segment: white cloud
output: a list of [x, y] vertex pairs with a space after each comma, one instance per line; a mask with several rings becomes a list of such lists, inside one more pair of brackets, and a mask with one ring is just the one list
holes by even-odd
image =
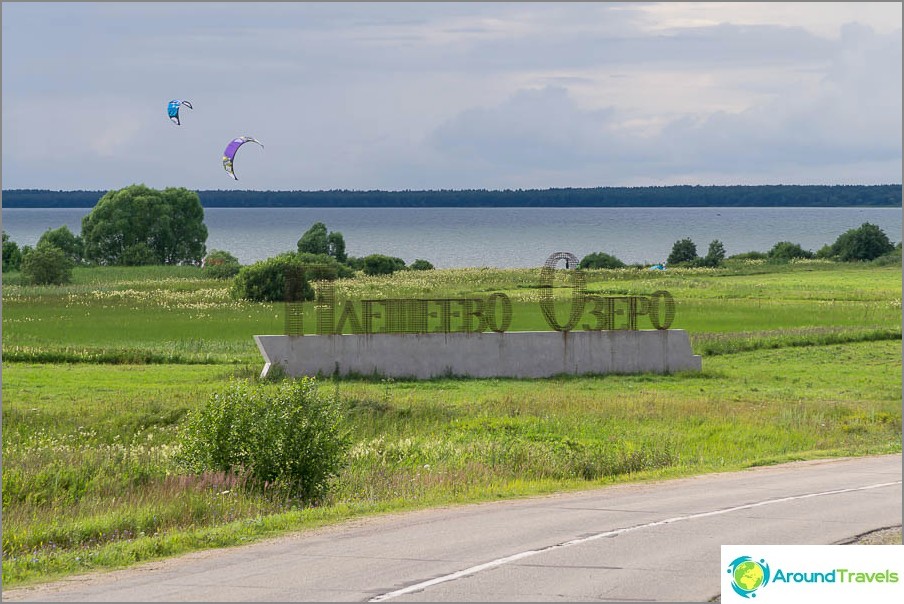
[[[538, 187], [654, 184], [698, 178], [777, 182], [799, 173], [828, 182], [861, 178], [866, 182], [901, 180], [901, 7], [899, 3], [355, 3], [139, 3], [43, 4], [5, 3], [3, 10], [3, 154], [5, 187], [106, 188], [113, 178], [206, 189], [230, 186], [218, 161], [223, 147], [233, 136], [248, 134], [265, 142], [267, 150], [241, 159], [239, 189]], [[182, 128], [172, 128], [165, 116], [165, 103], [178, 96], [196, 104]]]

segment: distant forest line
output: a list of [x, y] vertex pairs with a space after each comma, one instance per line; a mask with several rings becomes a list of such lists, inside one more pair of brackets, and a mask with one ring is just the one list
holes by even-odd
[[[675, 186], [570, 188], [498, 190], [469, 189], [463, 190], [418, 190], [388, 191], [376, 190], [276, 191], [228, 190], [197, 190], [203, 207], [455, 207], [902, 207], [902, 185], [893, 185], [751, 185], [717, 186], [687, 185]], [[29, 189], [2, 190], [2, 206], [8, 208], [92, 208], [107, 191], [60, 191]]]

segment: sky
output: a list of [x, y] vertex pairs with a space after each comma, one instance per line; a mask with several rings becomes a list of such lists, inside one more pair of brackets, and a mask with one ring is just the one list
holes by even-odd
[[[157, 188], [284, 190], [518, 189], [563, 187], [767, 184], [897, 184], [902, 182], [902, 3], [604, 3], [480, 3], [171, 3], [42, 3], [2, 2], [2, 188], [110, 190], [139, 182]], [[244, 145], [235, 159], [236, 182], [224, 172], [221, 157], [229, 140], [247, 134], [265, 146]], [[188, 99], [195, 109], [183, 110], [181, 127], [169, 122], [165, 107], [170, 99]]]

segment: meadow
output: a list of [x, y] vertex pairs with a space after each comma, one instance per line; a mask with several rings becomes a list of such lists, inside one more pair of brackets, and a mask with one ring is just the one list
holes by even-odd
[[[703, 372], [669, 375], [564, 376], [540, 380], [474, 379], [394, 380], [377, 376], [344, 379], [320, 378], [322, 391], [339, 399], [352, 445], [349, 460], [328, 498], [309, 506], [277, 492], [245, 488], [242, 476], [213, 473], [192, 476], [175, 463], [184, 419], [231, 379], [256, 380], [263, 364], [251, 335], [283, 333], [283, 306], [232, 300], [225, 281], [205, 279], [192, 267], [79, 268], [67, 287], [19, 286], [16, 274], [3, 274], [3, 583], [7, 587], [209, 547], [232, 545], [364, 514], [594, 487], [606, 484], [730, 470], [797, 459], [901, 452], [901, 267], [809, 261], [778, 265], [747, 261], [719, 269], [681, 269], [658, 272], [630, 269], [587, 271], [589, 291], [609, 295], [647, 294], [668, 289], [679, 303], [673, 328], [689, 330], [695, 354], [703, 354]], [[548, 329], [539, 310], [538, 270], [463, 269], [406, 272], [384, 277], [362, 277], [338, 282], [337, 295], [348, 300], [396, 297], [455, 297], [504, 291], [514, 302], [512, 330]], [[560, 281], [556, 298], [566, 305], [570, 290]]]

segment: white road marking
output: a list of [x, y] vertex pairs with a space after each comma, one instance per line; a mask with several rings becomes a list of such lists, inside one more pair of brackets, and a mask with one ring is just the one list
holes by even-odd
[[851, 488], [812, 493], [762, 501], [723, 509], [675, 517], [655, 522], [612, 530], [575, 539], [534, 550], [529, 550], [494, 560], [443, 576], [438, 577], [373, 597], [368, 602], [381, 602], [443, 583], [452, 581], [545, 552], [582, 544], [603, 538], [611, 537], [638, 530], [660, 526], [678, 522], [713, 516], [769, 505], [822, 496], [833, 495], [898, 485], [902, 485], [902, 481], [896, 481]]

